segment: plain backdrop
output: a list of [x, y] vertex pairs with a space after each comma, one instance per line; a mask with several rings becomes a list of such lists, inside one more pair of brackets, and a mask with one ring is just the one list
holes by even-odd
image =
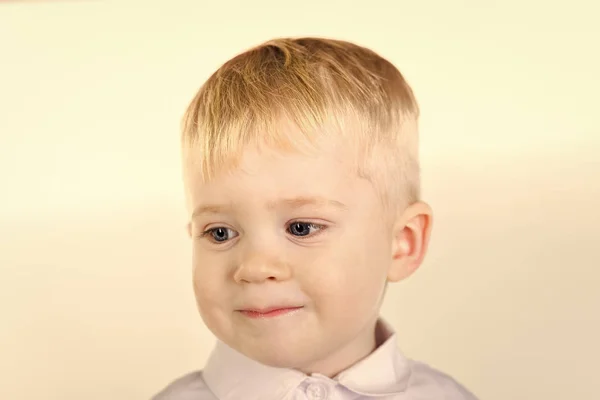
[[177, 376], [202, 367], [214, 341], [197, 314], [191, 286], [190, 245], [184, 229], [186, 221], [179, 167], [179, 123], [185, 107], [206, 78], [227, 59], [272, 37], [313, 35], [349, 40], [370, 47], [397, 65], [414, 89], [422, 109], [421, 144], [424, 195], [436, 213], [430, 252], [422, 268], [410, 279], [390, 287], [382, 312], [397, 330], [402, 351], [454, 376], [483, 400], [592, 399], [600, 392], [600, 294], [599, 219], [600, 191], [600, 8], [594, 0], [556, 1], [318, 1], [39, 1], [0, 1], [0, 399], [103, 400], [146, 399]]

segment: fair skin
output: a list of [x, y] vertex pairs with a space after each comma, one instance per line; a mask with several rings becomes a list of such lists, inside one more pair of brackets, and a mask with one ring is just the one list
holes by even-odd
[[[422, 262], [428, 244], [431, 227], [431, 210], [426, 204], [419, 202], [404, 208], [392, 221], [384, 209], [371, 183], [355, 175], [342, 145], [331, 142], [316, 155], [286, 154], [261, 149], [247, 148], [238, 167], [230, 173], [219, 175], [209, 183], [202, 184], [197, 171], [189, 171], [187, 186], [191, 217], [189, 232], [193, 240], [193, 267], [194, 289], [200, 314], [209, 329], [226, 344], [249, 357], [266, 365], [296, 369], [308, 374], [317, 373], [332, 377], [371, 353], [376, 346], [374, 331], [387, 281], [396, 283], [412, 274]], [[293, 311], [269, 318], [251, 318], [246, 310], [294, 306]]]

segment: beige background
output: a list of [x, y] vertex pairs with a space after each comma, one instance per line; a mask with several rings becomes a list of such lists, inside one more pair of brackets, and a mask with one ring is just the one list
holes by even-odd
[[178, 375], [201, 367], [214, 341], [196, 314], [190, 280], [190, 248], [184, 231], [185, 217], [179, 171], [178, 123], [185, 106], [208, 75], [231, 56], [274, 36], [318, 35], [347, 39], [371, 47], [394, 62], [411, 82], [422, 107], [422, 153], [424, 194], [437, 212], [431, 251], [419, 274], [391, 288], [382, 312], [398, 330], [403, 351], [455, 376], [484, 400], [554, 400], [598, 398], [600, 346], [600, 259], [598, 255], [600, 187], [600, 47], [599, 8], [594, 1], [362, 1], [363, 6], [352, 6], [349, 1], [215, 1], [32, 1], [0, 2], [0, 399], [145, 399]]

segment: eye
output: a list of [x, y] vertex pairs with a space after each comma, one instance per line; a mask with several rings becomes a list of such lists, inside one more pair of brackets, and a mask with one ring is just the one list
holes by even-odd
[[237, 233], [233, 230], [229, 228], [221, 227], [217, 227], [209, 229], [202, 233], [201, 237], [209, 237], [210, 240], [216, 243], [222, 243], [227, 241], [237, 236]]
[[314, 236], [316, 231], [317, 233], [325, 229], [325, 226], [317, 224], [297, 221], [290, 224], [288, 228], [288, 232], [294, 236], [303, 237], [310, 235], [312, 232], [312, 236]]

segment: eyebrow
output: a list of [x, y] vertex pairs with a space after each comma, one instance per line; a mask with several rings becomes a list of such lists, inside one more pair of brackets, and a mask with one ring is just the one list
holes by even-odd
[[[349, 208], [340, 201], [329, 199], [322, 197], [315, 197], [299, 196], [297, 197], [280, 199], [275, 201], [271, 201], [266, 204], [266, 208], [269, 210], [280, 208], [289, 208], [293, 209], [300, 208], [305, 206], [330, 207], [336, 208], [340, 210], [346, 210]], [[192, 219], [202, 214], [214, 214], [223, 213], [229, 211], [233, 208], [232, 204], [225, 205], [223, 204], [205, 204], [195, 208], [192, 214]]]

